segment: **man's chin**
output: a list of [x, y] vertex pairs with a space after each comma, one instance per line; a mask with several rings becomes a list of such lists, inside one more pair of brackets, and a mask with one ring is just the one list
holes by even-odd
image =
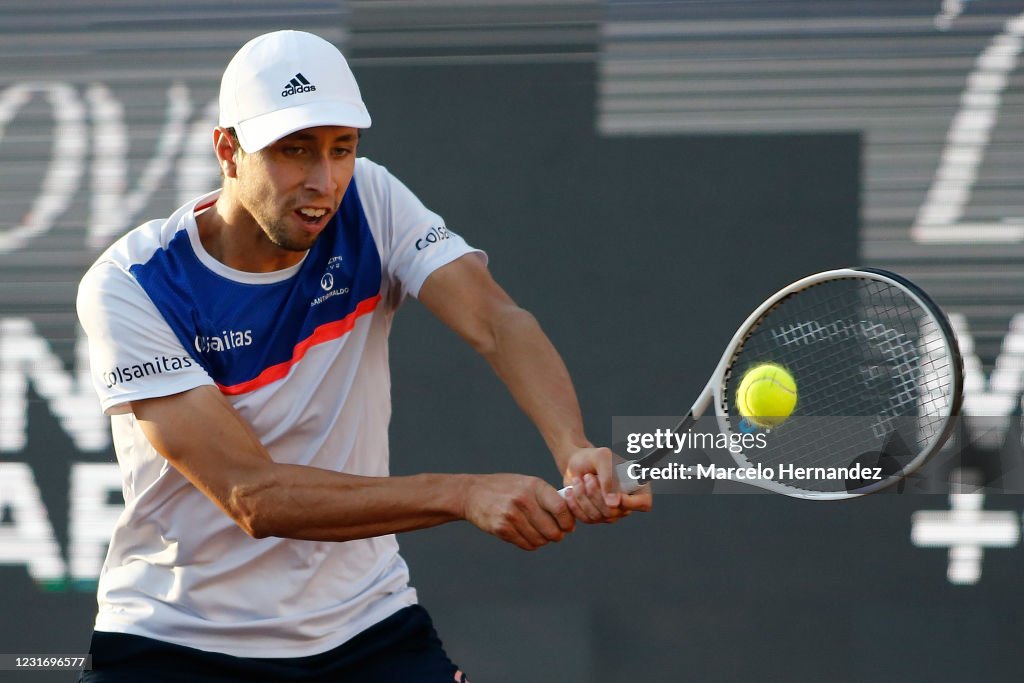
[[319, 237], [319, 233], [310, 235], [303, 235], [299, 237], [270, 234], [267, 236], [273, 244], [279, 248], [287, 251], [300, 253], [308, 251], [316, 242]]
[[287, 251], [299, 253], [306, 252], [313, 247], [319, 236], [316, 236], [312, 236], [303, 244], [299, 244], [296, 242], [290, 242], [282, 244], [278, 244], [279, 247]]

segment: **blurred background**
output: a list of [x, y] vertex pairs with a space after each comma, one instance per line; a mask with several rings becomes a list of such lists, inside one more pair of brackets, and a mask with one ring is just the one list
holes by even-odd
[[[496, 277], [544, 325], [574, 374], [592, 441], [611, 443], [614, 416], [678, 414], [695, 398], [739, 321], [769, 293], [808, 273], [849, 264], [898, 270], [925, 288], [947, 309], [959, 336], [968, 372], [964, 428], [936, 465], [935, 476], [985, 484], [984, 492], [882, 495], [840, 504], [806, 502], [768, 495], [663, 495], [653, 511], [612, 527], [587, 527], [557, 546], [526, 554], [460, 523], [400, 538], [422, 601], [432, 612], [449, 652], [474, 681], [876, 681], [1017, 681], [1024, 663], [1021, 576], [1021, 401], [1024, 367], [1024, 0], [699, 0], [672, 2], [496, 0], [418, 0], [258, 2], [6, 0], [0, 7], [0, 654], [85, 653], [95, 610], [95, 582], [120, 502], [120, 484], [104, 418], [91, 388], [73, 302], [79, 277], [102, 250], [125, 231], [219, 184], [210, 144], [220, 73], [234, 51], [252, 36], [281, 27], [315, 31], [347, 53], [374, 119], [360, 152], [387, 166], [472, 244], [488, 250]], [[483, 362], [411, 300], [398, 315], [393, 337], [393, 471], [517, 471], [559, 481], [542, 442]], [[0, 671], [1, 681], [70, 681], [76, 675]]]

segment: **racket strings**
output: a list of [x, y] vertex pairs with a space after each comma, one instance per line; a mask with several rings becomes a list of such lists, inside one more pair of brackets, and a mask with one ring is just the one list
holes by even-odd
[[[759, 463], [779, 473], [783, 464], [806, 468], [848, 468], [860, 461], [866, 466], [884, 456], [895, 462], [897, 470], [908, 466], [942, 435], [953, 409], [957, 387], [955, 351], [936, 315], [898, 286], [882, 280], [855, 277], [823, 281], [783, 298], [757, 321], [733, 357], [722, 396], [733, 432], [750, 432], [753, 426], [736, 414], [736, 392], [746, 370], [764, 363], [781, 364], [795, 379], [798, 396], [795, 411], [785, 422], [765, 433], [765, 447], [748, 449], [744, 454], [751, 464]], [[777, 481], [803, 489], [833, 491], [849, 488], [845, 480], [775, 476]]]

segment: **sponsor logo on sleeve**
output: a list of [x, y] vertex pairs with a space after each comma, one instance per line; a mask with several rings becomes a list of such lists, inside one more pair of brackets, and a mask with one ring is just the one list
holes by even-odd
[[168, 373], [193, 367], [194, 362], [189, 356], [158, 356], [149, 361], [135, 364], [116, 367], [101, 374], [101, 378], [108, 389], [153, 375]]
[[415, 246], [417, 251], [422, 250], [438, 242], [449, 239], [452, 235], [444, 225], [433, 227], [421, 238], [416, 241]]

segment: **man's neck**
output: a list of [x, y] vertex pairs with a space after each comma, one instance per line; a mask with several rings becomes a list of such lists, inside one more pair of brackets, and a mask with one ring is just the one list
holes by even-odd
[[285, 251], [273, 243], [251, 215], [226, 195], [227, 191], [223, 190], [215, 204], [196, 216], [199, 238], [203, 247], [210, 256], [231, 268], [239, 271], [262, 273], [283, 270], [302, 261], [306, 252]]

